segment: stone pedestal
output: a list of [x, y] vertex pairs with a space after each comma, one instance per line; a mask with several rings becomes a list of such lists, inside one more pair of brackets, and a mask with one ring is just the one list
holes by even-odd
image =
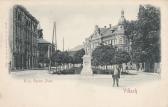
[[83, 68], [81, 72], [81, 75], [88, 76], [94, 75], [93, 74], [91, 66], [91, 56], [89, 55], [84, 55], [83, 58]]

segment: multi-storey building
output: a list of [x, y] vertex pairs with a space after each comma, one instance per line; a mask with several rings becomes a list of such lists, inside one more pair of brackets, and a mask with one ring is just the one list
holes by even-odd
[[116, 49], [129, 52], [131, 49], [130, 42], [126, 36], [125, 34], [124, 25], [126, 20], [124, 16], [124, 12], [122, 9], [121, 14], [121, 18], [119, 20], [118, 24], [114, 26], [111, 26], [111, 24], [109, 24], [109, 27], [100, 28], [97, 24], [95, 27], [95, 29], [92, 35], [88, 38], [87, 37], [84, 44], [86, 53], [90, 52], [91, 54], [92, 52], [95, 48], [101, 44], [107, 45], [111, 45], [115, 47]]
[[38, 37], [38, 32], [37, 27], [39, 23], [39, 21], [28, 12], [23, 6], [19, 5], [15, 5], [12, 10], [11, 15], [12, 18], [11, 21], [12, 26], [11, 27], [12, 32], [10, 36], [9, 35], [10, 39], [11, 54], [11, 58], [10, 65], [11, 69], [31, 69], [37, 67], [38, 63], [37, 61], [38, 53], [38, 45], [37, 41]]

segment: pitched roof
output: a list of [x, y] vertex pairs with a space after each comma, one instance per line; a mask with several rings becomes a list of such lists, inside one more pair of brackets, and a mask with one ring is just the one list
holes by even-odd
[[102, 36], [106, 36], [111, 35], [113, 34], [111, 30], [109, 30], [105, 32]]
[[38, 41], [38, 43], [41, 43], [52, 44], [46, 40], [42, 38], [39, 38]]
[[104, 33], [108, 31], [110, 28], [100, 28], [100, 34], [104, 35]]

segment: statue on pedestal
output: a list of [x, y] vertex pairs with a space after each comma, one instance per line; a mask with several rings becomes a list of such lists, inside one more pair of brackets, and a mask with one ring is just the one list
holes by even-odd
[[88, 41], [87, 40], [84, 44], [85, 55], [83, 57], [83, 67], [81, 73], [81, 75], [89, 76], [93, 75], [93, 72], [91, 66], [91, 51], [90, 42]]

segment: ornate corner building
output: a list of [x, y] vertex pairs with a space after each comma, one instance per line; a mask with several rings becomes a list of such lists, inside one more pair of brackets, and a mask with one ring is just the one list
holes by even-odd
[[12, 10], [11, 13], [12, 13], [11, 16], [12, 17], [11, 22], [11, 35], [9, 36], [10, 38], [10, 51], [11, 55], [10, 68], [13, 69], [31, 69], [37, 67], [38, 65], [38, 28], [39, 21], [28, 12], [23, 6], [19, 5], [15, 5]]
[[118, 24], [114, 26], [111, 26], [111, 24], [109, 24], [109, 27], [100, 28], [97, 24], [95, 27], [95, 29], [93, 33], [90, 37], [85, 39], [84, 45], [86, 53], [92, 53], [92, 52], [95, 48], [101, 44], [107, 45], [111, 45], [115, 47], [118, 50], [129, 52], [130, 52], [131, 48], [131, 43], [126, 36], [125, 33], [124, 25], [126, 20], [124, 16], [124, 12], [122, 9], [121, 14], [121, 18], [119, 20]]

